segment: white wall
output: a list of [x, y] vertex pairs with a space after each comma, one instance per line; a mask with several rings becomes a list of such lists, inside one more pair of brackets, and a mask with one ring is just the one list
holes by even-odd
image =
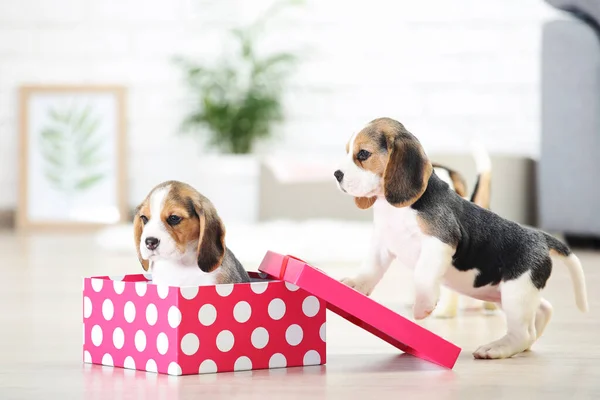
[[[312, 0], [303, 8], [288, 14], [274, 24], [265, 48], [289, 47], [307, 50], [308, 55], [295, 77], [287, 99], [287, 123], [281, 127], [279, 141], [260, 147], [265, 152], [320, 154], [340, 154], [350, 133], [374, 117], [388, 115], [399, 119], [422, 139], [428, 151], [460, 151], [471, 136], [478, 135], [494, 151], [537, 156], [539, 133], [539, 54], [542, 21], [556, 14], [541, 0], [471, 0], [371, 1]], [[22, 84], [85, 83], [125, 84], [129, 89], [128, 146], [132, 204], [159, 180], [169, 178], [169, 172], [193, 167], [199, 150], [192, 140], [175, 135], [183, 110], [183, 92], [179, 73], [168, 60], [173, 54], [203, 55], [211, 59], [219, 54], [224, 28], [251, 17], [265, 1], [219, 0], [0, 0], [0, 188], [0, 210], [16, 205], [18, 145], [17, 88]]]

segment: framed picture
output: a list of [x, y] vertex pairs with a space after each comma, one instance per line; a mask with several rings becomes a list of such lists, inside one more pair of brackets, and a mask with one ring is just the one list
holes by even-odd
[[68, 227], [98, 227], [125, 221], [127, 217], [126, 189], [124, 156], [125, 146], [125, 88], [116, 86], [27, 86], [20, 89], [20, 139], [21, 144], [20, 187], [17, 223], [20, 228], [43, 227], [55, 228]]

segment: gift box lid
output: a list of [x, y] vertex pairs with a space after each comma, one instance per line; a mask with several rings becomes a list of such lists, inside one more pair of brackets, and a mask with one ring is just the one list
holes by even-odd
[[260, 271], [273, 277], [293, 284], [309, 292], [327, 303], [327, 308], [349, 321], [382, 339], [404, 352], [447, 368], [452, 369], [460, 353], [460, 348], [421, 326], [400, 315], [344, 284], [330, 277], [318, 269], [297, 258], [268, 251], [259, 267]]

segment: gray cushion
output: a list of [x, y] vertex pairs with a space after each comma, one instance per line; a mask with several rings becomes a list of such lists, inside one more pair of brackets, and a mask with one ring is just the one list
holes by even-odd
[[549, 4], [559, 9], [570, 12], [593, 25], [598, 30], [600, 27], [600, 0], [544, 0]]

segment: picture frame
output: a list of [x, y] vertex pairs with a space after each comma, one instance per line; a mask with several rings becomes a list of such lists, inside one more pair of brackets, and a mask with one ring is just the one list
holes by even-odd
[[20, 137], [19, 196], [16, 220], [18, 229], [41, 229], [98, 228], [128, 221], [125, 154], [126, 134], [126, 88], [122, 86], [94, 85], [42, 85], [38, 86], [22, 86], [19, 91], [20, 103]]

